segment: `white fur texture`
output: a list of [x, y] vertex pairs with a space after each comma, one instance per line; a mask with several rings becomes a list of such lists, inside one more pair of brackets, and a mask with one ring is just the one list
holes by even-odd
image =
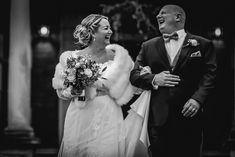
[[103, 78], [104, 76], [107, 80], [103, 82], [105, 86], [109, 88], [110, 94], [116, 101], [119, 105], [123, 105], [129, 101], [133, 96], [134, 92], [134, 88], [130, 83], [129, 79], [130, 73], [134, 65], [134, 63], [129, 55], [127, 50], [121, 46], [116, 44], [111, 44], [106, 47], [106, 49], [110, 49], [115, 52], [115, 55], [113, 63], [108, 67], [104, 73]]

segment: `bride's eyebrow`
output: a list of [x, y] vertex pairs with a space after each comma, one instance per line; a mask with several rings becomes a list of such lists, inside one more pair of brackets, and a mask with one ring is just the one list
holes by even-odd
[[109, 26], [102, 26], [99, 28], [104, 29], [112, 28]]

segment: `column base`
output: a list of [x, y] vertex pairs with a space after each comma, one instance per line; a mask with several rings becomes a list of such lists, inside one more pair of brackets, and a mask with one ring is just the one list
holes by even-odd
[[12, 149], [10, 148], [25, 149], [33, 149], [39, 146], [40, 144], [40, 139], [36, 137], [35, 136], [33, 130], [17, 130], [5, 129], [3, 140], [1, 140], [0, 144], [2, 147]]
[[227, 142], [227, 146], [229, 147], [230, 151], [230, 157], [235, 157], [235, 130], [234, 126], [231, 130], [231, 132]]

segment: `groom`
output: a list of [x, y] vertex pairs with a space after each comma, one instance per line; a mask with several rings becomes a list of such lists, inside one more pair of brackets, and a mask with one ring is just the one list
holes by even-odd
[[[172, 157], [176, 156], [183, 157], [199, 157], [201, 152], [202, 134], [202, 121], [201, 116], [203, 107], [206, 103], [207, 98], [214, 86], [214, 82], [216, 74], [216, 57], [213, 51], [213, 45], [211, 41], [202, 37], [191, 34], [185, 31], [184, 27], [186, 18], [185, 12], [180, 6], [174, 5], [167, 5], [162, 8], [157, 16], [158, 25], [162, 36], [153, 38], [143, 43], [139, 54], [136, 59], [135, 66], [131, 73], [130, 80], [133, 85], [146, 90], [151, 90], [150, 111], [149, 109], [148, 131], [150, 140], [152, 156], [163, 157]], [[152, 74], [146, 74], [140, 75], [141, 68], [146, 66], [151, 68]]]

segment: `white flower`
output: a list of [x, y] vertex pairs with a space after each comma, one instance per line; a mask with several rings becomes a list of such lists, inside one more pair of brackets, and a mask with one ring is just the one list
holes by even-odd
[[71, 82], [75, 81], [76, 78], [75, 75], [68, 75], [67, 79]]
[[198, 46], [199, 44], [197, 40], [193, 39], [189, 39], [188, 41], [189, 45], [194, 46]]
[[75, 81], [76, 77], [76, 70], [74, 69], [67, 69], [66, 71], [68, 72], [67, 79], [71, 82]]
[[85, 76], [86, 75], [89, 77], [93, 76], [92, 75], [92, 71], [89, 69], [84, 69]]
[[81, 66], [82, 65], [78, 62], [79, 63], [76, 63], [75, 67], [77, 68]]
[[77, 72], [76, 71], [75, 69], [66, 69], [66, 71], [68, 74], [69, 75], [73, 75]]

